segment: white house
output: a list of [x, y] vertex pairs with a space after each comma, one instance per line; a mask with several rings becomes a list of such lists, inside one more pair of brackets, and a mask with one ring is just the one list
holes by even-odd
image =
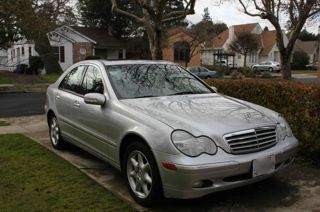
[[8, 54], [6, 49], [1, 49], [0, 47], [0, 71], [3, 70], [8, 70]]
[[[89, 56], [96, 56], [102, 59], [126, 59], [126, 52], [125, 43], [115, 38], [106, 30], [100, 29], [96, 29], [74, 26], [62, 26], [47, 34], [54, 54], [59, 62], [62, 69], [65, 70], [75, 63], [85, 59]], [[8, 50], [8, 63], [10, 70], [14, 70], [17, 64], [25, 64], [29, 65], [29, 56], [38, 56], [33, 42], [23, 39], [13, 44]]]
[[25, 39], [23, 39], [13, 43], [13, 44], [7, 51], [7, 61], [8, 69], [11, 71], [15, 70], [17, 64], [24, 64], [28, 65], [29, 63], [29, 57], [32, 56], [38, 56], [38, 54], [35, 50], [34, 45], [34, 43], [29, 41]]
[[[258, 23], [249, 23], [251, 24], [234, 25], [225, 30], [212, 40], [212, 48], [207, 48], [202, 50], [201, 58], [202, 64], [208, 65], [212, 65], [218, 60], [227, 58], [218, 58], [212, 55], [221, 53], [223, 57], [224, 54], [234, 54], [234, 57], [228, 57], [228, 59], [232, 64], [234, 59], [234, 64], [239, 67], [243, 66], [244, 62], [244, 56], [238, 53], [234, 53], [229, 50], [229, 46], [231, 42], [235, 39], [238, 34], [242, 32], [249, 32], [257, 36], [259, 43], [258, 50], [250, 53], [247, 57], [247, 65], [250, 66], [257, 63], [265, 61], [275, 61], [280, 62], [279, 50], [276, 43], [276, 31], [264, 31]], [[286, 45], [289, 41], [284, 33], [284, 39]]]

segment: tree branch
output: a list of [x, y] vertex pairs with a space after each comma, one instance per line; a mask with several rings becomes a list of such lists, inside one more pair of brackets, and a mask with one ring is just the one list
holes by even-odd
[[134, 14], [123, 10], [118, 8], [118, 6], [116, 0], [111, 0], [112, 4], [112, 11], [126, 16], [131, 18], [137, 21], [137, 22], [144, 23], [145, 23], [145, 19]]

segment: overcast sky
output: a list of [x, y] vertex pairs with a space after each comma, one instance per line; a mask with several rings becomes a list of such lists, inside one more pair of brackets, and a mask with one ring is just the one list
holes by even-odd
[[[224, 22], [229, 26], [239, 24], [241, 24], [259, 22], [259, 23], [263, 29], [266, 25], [267, 27], [268, 25], [269, 29], [273, 29], [272, 25], [266, 20], [263, 20], [259, 18], [249, 17], [251, 16], [245, 15], [242, 11], [241, 13], [241, 8], [235, 3], [225, 3], [221, 5], [217, 5], [214, 0], [197, 0], [196, 3], [195, 10], [196, 14], [191, 16], [191, 15], [187, 16], [187, 18], [190, 22], [195, 23], [201, 21], [204, 8], [208, 7], [209, 9], [210, 14], [214, 22], [215, 21], [220, 21]], [[313, 25], [309, 24], [306, 25], [308, 31], [310, 31], [317, 34], [318, 30], [319, 24], [313, 23]]]

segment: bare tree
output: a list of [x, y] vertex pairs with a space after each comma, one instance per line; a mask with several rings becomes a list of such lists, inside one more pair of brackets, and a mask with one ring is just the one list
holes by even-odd
[[148, 37], [150, 50], [152, 59], [162, 59], [162, 41], [163, 27], [167, 24], [174, 21], [183, 19], [190, 14], [194, 14], [194, 9], [196, 0], [181, 0], [184, 4], [184, 8], [180, 10], [171, 10], [174, 6], [170, 0], [135, 0], [133, 1], [139, 8], [138, 12], [131, 9], [119, 8], [117, 0], [111, 0], [113, 5], [112, 11], [126, 16], [136, 21], [144, 26]]
[[258, 49], [259, 42], [258, 41], [257, 35], [253, 34], [249, 32], [240, 32], [236, 37], [229, 45], [229, 49], [234, 52], [238, 53], [244, 56], [244, 62], [243, 66], [246, 67], [247, 57], [248, 54]]
[[[238, 0], [243, 9], [245, 14], [251, 16], [269, 20], [271, 24], [275, 27], [277, 35], [277, 44], [279, 49], [281, 61], [282, 75], [284, 79], [291, 79], [291, 72], [290, 63], [295, 43], [301, 31], [307, 20], [319, 20], [320, 14], [320, 0]], [[281, 23], [287, 17], [288, 29], [289, 33], [288, 44], [286, 45], [283, 32], [281, 27]]]
[[17, 29], [19, 35], [35, 42], [35, 49], [39, 54], [44, 64], [47, 73], [62, 71], [52, 52], [47, 34], [58, 26], [75, 21], [75, 18], [71, 6], [67, 6], [70, 0], [18, 0], [12, 1], [0, 0], [0, 12], [6, 15], [7, 19], [5, 22], [11, 19], [14, 29]]

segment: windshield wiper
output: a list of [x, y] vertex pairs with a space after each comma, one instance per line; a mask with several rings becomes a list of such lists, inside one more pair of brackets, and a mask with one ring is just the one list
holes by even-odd
[[153, 97], [157, 97], [159, 96], [148, 95], [144, 95], [146, 96], [142, 96], [134, 97], [135, 98], [146, 98]]
[[180, 92], [168, 95], [170, 96], [177, 95], [181, 95], [194, 94], [200, 94], [195, 92], [189, 91], [183, 91], [185, 92]]

